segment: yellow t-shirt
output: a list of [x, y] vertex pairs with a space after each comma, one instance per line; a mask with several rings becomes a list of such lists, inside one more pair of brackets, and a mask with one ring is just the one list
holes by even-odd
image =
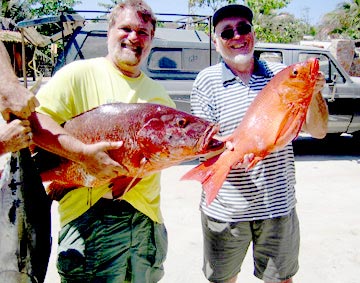
[[[138, 78], [129, 78], [120, 73], [107, 59], [102, 57], [86, 60], [76, 61], [67, 65], [57, 72], [51, 80], [38, 91], [37, 98], [41, 104], [36, 111], [51, 116], [57, 123], [61, 124], [77, 115], [100, 105], [113, 102], [136, 103], [156, 103], [175, 107], [175, 103], [170, 98], [162, 86], [142, 73]], [[160, 209], [160, 172], [144, 178], [122, 197], [125, 200], [154, 221], [161, 223], [163, 221]], [[107, 185], [99, 187], [89, 188], [82, 187], [69, 192], [59, 201], [60, 224], [63, 226], [78, 217], [86, 211], [106, 193], [112, 190]]]

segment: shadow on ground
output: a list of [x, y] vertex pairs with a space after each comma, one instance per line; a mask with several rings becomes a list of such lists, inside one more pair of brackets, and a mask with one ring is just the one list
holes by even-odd
[[320, 159], [322, 160], [347, 159], [352, 156], [356, 159], [360, 159], [360, 138], [355, 138], [349, 135], [341, 136], [328, 136], [323, 139], [316, 139], [308, 137], [300, 137], [293, 142], [294, 148], [295, 158], [300, 161], [304, 159], [309, 160], [316, 160]]

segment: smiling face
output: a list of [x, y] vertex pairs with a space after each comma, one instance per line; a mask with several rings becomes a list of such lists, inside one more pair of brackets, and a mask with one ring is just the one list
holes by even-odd
[[[220, 54], [225, 62], [232, 68], [236, 68], [240, 65], [248, 65], [252, 62], [254, 50], [255, 40], [255, 35], [253, 30], [245, 34], [241, 34], [237, 31], [237, 27], [244, 25], [249, 25], [250, 23], [247, 19], [239, 17], [230, 17], [222, 20], [216, 25], [215, 32], [215, 37], [214, 42], [216, 49]], [[220, 36], [226, 30], [233, 30], [234, 36], [229, 39], [225, 39]]]
[[126, 8], [119, 12], [113, 26], [109, 27], [108, 36], [108, 53], [107, 58], [124, 74], [130, 77], [136, 77], [140, 75], [140, 66], [149, 53], [154, 33], [154, 29], [153, 24], [149, 21], [145, 21], [134, 9]]

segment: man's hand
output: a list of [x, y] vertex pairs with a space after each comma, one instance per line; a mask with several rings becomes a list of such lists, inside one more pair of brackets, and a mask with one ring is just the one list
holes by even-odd
[[249, 153], [251, 154], [245, 154], [242, 162], [239, 162], [235, 164], [230, 168], [232, 169], [236, 169], [247, 168], [254, 159], [255, 156], [254, 153]]
[[[253, 161], [255, 156], [254, 153], [248, 153], [250, 154], [245, 154], [242, 161], [240, 161], [232, 166], [231, 169], [237, 169], [249, 167], [247, 166]], [[226, 150], [232, 151], [235, 149], [233, 143], [229, 140], [227, 140], [225, 144]], [[227, 138], [223, 139], [226, 140], [226, 139]]]
[[10, 113], [17, 117], [23, 119], [27, 119], [39, 104], [39, 103], [34, 94], [27, 89], [23, 86], [18, 83], [12, 83], [12, 82], [6, 85], [0, 86], [0, 93], [1, 91], [0, 100], [0, 111], [5, 121], [10, 121]]
[[327, 133], [328, 121], [328, 114], [329, 116], [327, 104], [322, 96], [321, 91], [326, 83], [324, 75], [322, 72], [319, 72], [317, 78], [315, 85], [313, 94], [307, 113], [305, 123], [303, 124], [302, 131], [309, 133], [312, 137], [320, 139], [325, 137]]
[[108, 151], [118, 149], [122, 147], [123, 143], [122, 141], [118, 142], [100, 142], [93, 144], [89, 144], [85, 145], [83, 154], [83, 158], [80, 162], [89, 173], [98, 179], [104, 180], [108, 180], [116, 177], [120, 175], [125, 170], [119, 163], [114, 160], [109, 156]]
[[0, 155], [9, 152], [15, 152], [20, 150], [20, 149], [28, 147], [32, 141], [32, 137], [30, 125], [29, 121], [16, 119], [9, 123], [1, 125], [0, 132]]

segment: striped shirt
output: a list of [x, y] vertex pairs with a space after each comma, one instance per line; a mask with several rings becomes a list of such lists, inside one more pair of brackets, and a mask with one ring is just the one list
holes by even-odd
[[[290, 144], [283, 149], [270, 154], [253, 168], [247, 172], [243, 169], [232, 169], [218, 194], [216, 199], [207, 207], [204, 191], [201, 198], [200, 209], [209, 216], [227, 222], [260, 220], [287, 215], [295, 206], [296, 202], [295, 193], [295, 168], [292, 144]], [[248, 84], [244, 84], [223, 62], [207, 68], [200, 72], [195, 80], [191, 96], [192, 113], [207, 120], [220, 124], [220, 130], [219, 135], [224, 136], [230, 135], [239, 124], [252, 101], [263, 87], [270, 81], [273, 76], [284, 68], [284, 64], [274, 63], [269, 63], [255, 60], [255, 69]]]

